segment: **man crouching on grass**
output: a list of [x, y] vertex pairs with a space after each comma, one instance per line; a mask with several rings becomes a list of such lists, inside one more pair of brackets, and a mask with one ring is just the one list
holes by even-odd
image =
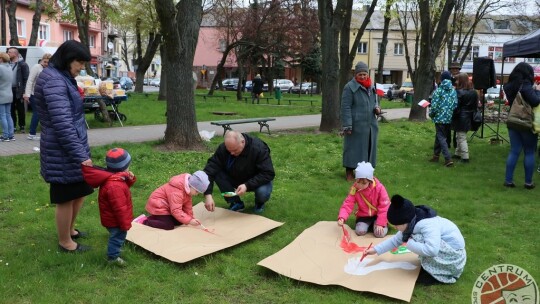
[[270, 198], [273, 187], [272, 182], [275, 176], [275, 172], [273, 166], [268, 145], [263, 141], [247, 134], [234, 131], [228, 131], [224, 137], [224, 143], [220, 144], [216, 151], [208, 160], [204, 170], [207, 174], [211, 183], [205, 193], [205, 206], [207, 210], [213, 211], [215, 207], [215, 203], [212, 194], [214, 180], [219, 188], [228, 204], [230, 205], [229, 210], [236, 211], [242, 211], [245, 205], [241, 198], [246, 192], [255, 192], [255, 205], [254, 209], [255, 213], [259, 213], [263, 212], [265, 204]]

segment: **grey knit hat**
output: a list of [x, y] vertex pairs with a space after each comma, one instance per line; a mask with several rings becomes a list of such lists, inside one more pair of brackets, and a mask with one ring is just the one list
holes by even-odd
[[207, 189], [209, 185], [209, 180], [207, 174], [203, 171], [197, 171], [191, 175], [188, 179], [189, 186], [193, 187], [197, 192], [202, 193], [204, 193]]
[[368, 73], [368, 71], [369, 69], [367, 64], [361, 61], [357, 63], [355, 67], [354, 73], [357, 74], [360, 72], [364, 72]]

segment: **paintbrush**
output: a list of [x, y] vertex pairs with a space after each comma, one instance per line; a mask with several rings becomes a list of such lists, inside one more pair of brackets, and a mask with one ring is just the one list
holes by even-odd
[[367, 255], [367, 251], [371, 248], [372, 244], [371, 242], [370, 244], [366, 250], [364, 252], [360, 260], [361, 263], [363, 260]]

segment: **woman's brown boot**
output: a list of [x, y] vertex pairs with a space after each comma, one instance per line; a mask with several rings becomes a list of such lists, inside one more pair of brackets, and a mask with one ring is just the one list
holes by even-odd
[[354, 179], [354, 169], [348, 168], [346, 168], [346, 180], [349, 181], [353, 181]]

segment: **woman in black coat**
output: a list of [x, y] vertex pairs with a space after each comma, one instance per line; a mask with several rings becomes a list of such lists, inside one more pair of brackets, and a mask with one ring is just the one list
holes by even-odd
[[467, 140], [467, 133], [472, 127], [472, 123], [473, 115], [477, 108], [478, 102], [478, 95], [471, 82], [467, 73], [459, 73], [456, 78], [456, 86], [458, 101], [457, 109], [455, 109], [452, 121], [453, 128], [456, 133], [456, 145], [455, 156], [461, 158], [461, 162], [468, 163], [469, 161], [469, 154]]
[[257, 74], [253, 80], [252, 83], [252, 104], [256, 98], [257, 99], [257, 103], [259, 103], [259, 97], [263, 90], [263, 87], [264, 85], [262, 80], [260, 74]]

